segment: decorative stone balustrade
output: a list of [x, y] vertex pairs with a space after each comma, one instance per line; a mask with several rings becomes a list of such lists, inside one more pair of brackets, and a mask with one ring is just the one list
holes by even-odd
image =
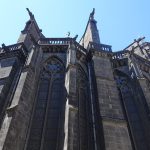
[[110, 45], [100, 44], [95, 43], [91, 42], [89, 42], [88, 48], [91, 49], [102, 50], [103, 51], [112, 52], [111, 46]]
[[113, 52], [113, 57], [111, 58], [116, 59], [122, 59], [127, 57], [128, 51], [119, 51], [117, 52]]
[[2, 46], [1, 53], [14, 51], [17, 50], [23, 50], [26, 54], [27, 52], [27, 51], [23, 43], [19, 43], [11, 45], [3, 47]]
[[38, 43], [40, 45], [67, 45], [71, 42], [70, 41], [74, 40], [71, 38], [43, 38], [39, 40]]
[[28, 53], [27, 49], [26, 48], [23, 43], [18, 43], [16, 44], [12, 44], [14, 45], [5, 46], [3, 43], [3, 46], [0, 50], [0, 58], [4, 57], [5, 58], [6, 57], [15, 56], [19, 57], [23, 60], [27, 57]]
[[53, 46], [58, 45], [62, 45], [60, 46], [64, 45], [68, 45], [71, 43], [69, 42], [74, 42], [75, 45], [78, 50], [84, 52], [82, 53], [86, 54], [86, 51], [83, 46], [82, 46], [77, 42], [76, 42], [74, 38], [43, 38], [39, 40], [38, 43], [40, 45], [55, 45]]

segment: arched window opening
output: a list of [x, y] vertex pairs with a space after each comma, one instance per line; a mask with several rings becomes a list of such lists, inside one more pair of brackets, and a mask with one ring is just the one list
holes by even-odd
[[63, 109], [64, 103], [64, 76], [65, 78], [64, 71], [64, 66], [62, 62], [58, 59], [56, 57], [52, 57], [45, 62], [42, 69], [41, 68], [41, 73], [40, 78], [35, 107], [32, 121], [30, 129], [29, 137], [27, 145], [27, 150], [47, 150], [51, 149], [56, 150], [59, 145], [60, 141], [59, 135], [61, 135], [60, 131], [62, 130], [62, 120], [63, 116], [61, 115], [64, 108]]
[[79, 125], [78, 123], [79, 129], [79, 145], [80, 149], [85, 150], [91, 149], [90, 148], [90, 134], [91, 130], [90, 125], [90, 116], [89, 118], [90, 110], [90, 105], [88, 93], [89, 93], [88, 90], [89, 90], [88, 87], [88, 80], [86, 75], [83, 69], [79, 66], [78, 69], [77, 76], [78, 98], [78, 104], [79, 112], [78, 110]]

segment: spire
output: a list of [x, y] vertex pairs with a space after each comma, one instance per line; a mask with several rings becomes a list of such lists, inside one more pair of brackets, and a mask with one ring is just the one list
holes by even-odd
[[29, 9], [30, 8], [26, 8], [26, 10], [27, 10], [31, 20], [35, 19], [34, 18], [34, 15], [32, 13]]
[[33, 45], [31, 44], [36, 44], [36, 40], [37, 41], [42, 37], [43, 37], [45, 36], [41, 33], [42, 31], [39, 27], [33, 14], [27, 7], [26, 10], [27, 10], [30, 17], [30, 18], [26, 23], [25, 27], [24, 28], [21, 32], [21, 35], [19, 36], [18, 43], [23, 42], [24, 42], [26, 47], [27, 47], [27, 49], [31, 47]]
[[76, 40], [78, 37], [78, 35], [74, 35], [76, 36], [72, 39]]
[[89, 42], [93, 42], [99, 44], [100, 44], [100, 41], [99, 32], [97, 28], [97, 21], [94, 19], [95, 9], [94, 7], [92, 11], [90, 14], [88, 22], [84, 33], [80, 41], [80, 44], [84, 46], [86, 49], [88, 46]]
[[90, 14], [90, 20], [94, 20], [95, 8], [93, 8], [93, 10]]

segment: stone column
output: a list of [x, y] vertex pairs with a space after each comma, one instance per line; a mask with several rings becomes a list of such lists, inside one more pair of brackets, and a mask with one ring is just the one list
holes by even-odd
[[76, 52], [75, 45], [72, 43], [70, 43], [70, 44], [67, 55], [67, 70], [65, 82], [65, 86], [67, 91], [67, 97], [65, 109], [65, 124], [64, 129], [65, 135], [64, 146], [63, 150], [77, 150], [78, 148], [78, 108], [77, 91], [77, 86], [76, 88], [77, 80], [77, 76], [76, 59]]

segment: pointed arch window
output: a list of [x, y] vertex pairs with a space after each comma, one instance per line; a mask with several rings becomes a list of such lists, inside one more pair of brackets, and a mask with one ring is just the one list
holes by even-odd
[[47, 150], [51, 149], [56, 150], [57, 146], [58, 148], [60, 137], [59, 139], [62, 118], [61, 114], [63, 110], [64, 98], [64, 69], [65, 71], [64, 66], [62, 62], [57, 58], [56, 57], [52, 57], [45, 62], [41, 71], [40, 79], [39, 83], [39, 87], [36, 100], [35, 108], [31, 125], [30, 130], [28, 142], [27, 146], [27, 150]]
[[90, 106], [89, 97], [88, 92], [89, 94], [88, 83], [88, 79], [86, 75], [86, 74], [82, 68], [83, 67], [78, 66], [77, 78], [78, 94], [78, 117], [79, 121], [78, 125], [79, 129], [79, 145], [80, 149], [85, 150], [92, 149], [92, 143], [91, 145], [90, 141], [92, 137], [91, 130], [92, 129], [90, 123]]

